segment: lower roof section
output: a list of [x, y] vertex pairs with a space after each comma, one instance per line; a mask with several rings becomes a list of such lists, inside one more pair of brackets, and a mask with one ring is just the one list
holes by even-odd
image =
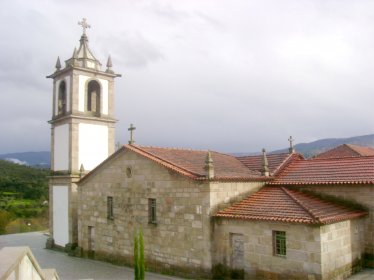
[[345, 220], [362, 217], [368, 214], [366, 211], [355, 209], [319, 198], [315, 196], [281, 186], [266, 186], [259, 191], [251, 195], [245, 199], [233, 205], [218, 212], [214, 217], [219, 217], [235, 219], [271, 221], [293, 223], [309, 224], [313, 225], [329, 224]]

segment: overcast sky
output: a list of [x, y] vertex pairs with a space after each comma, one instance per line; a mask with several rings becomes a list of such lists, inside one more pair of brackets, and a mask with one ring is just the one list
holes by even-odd
[[227, 152], [255, 152], [264, 147], [270, 150], [287, 147], [287, 139], [291, 134], [298, 143], [333, 137], [347, 137], [374, 133], [374, 1], [314, 0], [224, 0], [106, 1], [98, 0], [41, 1], [0, 0], [0, 153], [49, 150], [50, 142], [50, 127], [47, 121], [51, 118], [52, 80], [44, 78], [53, 72], [57, 56], [63, 61], [71, 57], [74, 47], [78, 47], [82, 29], [77, 23], [85, 16], [91, 27], [87, 32], [91, 50], [104, 66], [110, 53], [112, 57], [114, 71], [124, 76], [116, 79], [115, 94], [117, 126], [116, 137], [122, 144], [129, 140], [127, 128], [131, 122], [136, 126], [135, 139], [138, 144], [215, 150]]

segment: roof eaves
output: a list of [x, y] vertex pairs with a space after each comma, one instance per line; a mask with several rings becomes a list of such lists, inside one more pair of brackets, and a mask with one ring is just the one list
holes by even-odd
[[222, 177], [215, 177], [209, 181], [215, 181], [220, 182], [231, 181], [236, 182], [234, 181], [247, 182], [266, 182], [270, 181], [274, 179], [275, 178], [270, 176], [268, 177], [262, 176], [244, 177], [226, 177], [220, 176]]
[[245, 215], [231, 214], [219, 213], [213, 216], [215, 217], [228, 218], [246, 220], [265, 221], [284, 222], [294, 223], [313, 224], [321, 224], [311, 219], [296, 218], [273, 217], [253, 216], [249, 217]]
[[374, 184], [374, 180], [358, 180], [356, 181], [301, 181], [303, 182], [297, 181], [272, 181], [267, 184], [269, 185], [347, 185], [362, 184], [366, 185], [370, 184]]

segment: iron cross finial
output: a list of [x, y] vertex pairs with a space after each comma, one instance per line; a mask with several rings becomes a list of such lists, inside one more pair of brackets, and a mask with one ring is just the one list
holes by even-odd
[[288, 140], [290, 143], [289, 153], [293, 153], [295, 150], [293, 144], [294, 140], [292, 136], [290, 136]]
[[130, 141], [128, 142], [130, 145], [135, 143], [135, 141], [133, 139], [133, 131], [137, 128], [132, 125], [134, 124], [130, 124], [130, 128], [129, 126], [128, 131], [130, 131]]
[[86, 18], [83, 18], [82, 21], [78, 21], [78, 25], [81, 25], [83, 29], [83, 34], [86, 34], [86, 30], [87, 28], [91, 28], [91, 26], [87, 23]]

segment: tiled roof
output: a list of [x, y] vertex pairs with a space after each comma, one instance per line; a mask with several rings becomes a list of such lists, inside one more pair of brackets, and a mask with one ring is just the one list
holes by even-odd
[[344, 144], [336, 147], [332, 149], [322, 153], [315, 156], [314, 159], [331, 158], [353, 157], [368, 156], [374, 156], [374, 149], [370, 147], [367, 147], [350, 144]]
[[[269, 169], [271, 174], [274, 175], [285, 165], [290, 161], [297, 158], [300, 159], [302, 156], [299, 154], [294, 153], [292, 154], [286, 153], [283, 153], [279, 154], [268, 154], [267, 157], [269, 165]], [[238, 160], [242, 162], [245, 166], [251, 170], [255, 170], [260, 172], [262, 169], [262, 155], [257, 155], [255, 156], [244, 156], [236, 157]]]
[[292, 185], [309, 184], [374, 184], [374, 156], [367, 156], [365, 157], [352, 157], [342, 158], [322, 159], [300, 160], [293, 161], [270, 184]]
[[361, 217], [367, 214], [365, 211], [353, 209], [306, 194], [295, 190], [291, 190], [284, 187], [275, 186], [271, 187], [265, 187], [259, 191], [251, 195], [245, 199], [219, 212], [214, 216], [219, 217], [249, 220], [257, 220], [311, 224], [327, 224], [350, 219]]
[[[194, 150], [170, 148], [151, 147], [134, 145], [126, 145], [125, 148], [129, 149], [158, 163], [181, 174], [194, 179], [206, 179], [205, 174], [205, 159], [208, 151]], [[233, 156], [212, 151], [210, 151], [213, 162], [215, 175], [213, 180], [228, 180], [232, 179], [245, 180], [263, 180], [267, 178], [260, 175], [262, 174], [256, 171], [252, 171]]]

